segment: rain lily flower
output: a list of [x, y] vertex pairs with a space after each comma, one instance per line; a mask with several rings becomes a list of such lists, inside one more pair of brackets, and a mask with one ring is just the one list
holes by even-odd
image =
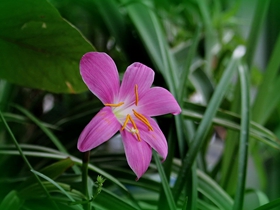
[[116, 66], [113, 60], [106, 53], [88, 52], [82, 58], [80, 64], [80, 72], [83, 80], [91, 92], [101, 100], [105, 107], [102, 108], [83, 130], [78, 140], [78, 149], [82, 152], [90, 150], [109, 140], [119, 130], [123, 141], [125, 154], [129, 165], [139, 179], [147, 169], [151, 161], [152, 155], [152, 147], [165, 161], [168, 151], [166, 139], [155, 120], [150, 117], [171, 113], [175, 115], [180, 113], [181, 109], [172, 94], [164, 88], [158, 87], [151, 87], [154, 79], [154, 71], [148, 67], [140, 63], [134, 63], [128, 67], [125, 73], [121, 84]]

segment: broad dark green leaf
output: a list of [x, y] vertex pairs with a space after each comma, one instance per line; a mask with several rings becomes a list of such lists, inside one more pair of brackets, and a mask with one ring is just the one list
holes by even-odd
[[1, 1], [0, 6], [0, 64], [0, 77], [10, 82], [29, 87], [41, 89], [59, 93], [74, 93], [87, 90], [79, 74], [79, 61], [83, 54], [94, 49], [84, 38], [77, 29], [63, 19], [55, 8], [45, 0], [11, 0], [9, 1]]

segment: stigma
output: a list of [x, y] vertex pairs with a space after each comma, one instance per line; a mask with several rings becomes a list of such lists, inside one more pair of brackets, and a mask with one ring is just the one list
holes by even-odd
[[[154, 130], [149, 121], [144, 115], [136, 111], [139, 101], [138, 86], [136, 83], [134, 87], [135, 100], [134, 105], [135, 105], [135, 109], [131, 109], [127, 112], [130, 114], [126, 114], [126, 116], [125, 120], [122, 125], [121, 130], [122, 132], [124, 129], [126, 130], [135, 136], [138, 141], [141, 141], [140, 134], [140, 132], [135, 122], [142, 123], [146, 126], [148, 131], [152, 131]], [[122, 106], [124, 103], [125, 102], [121, 102], [117, 103], [106, 103], [103, 105], [108, 106], [114, 108]]]

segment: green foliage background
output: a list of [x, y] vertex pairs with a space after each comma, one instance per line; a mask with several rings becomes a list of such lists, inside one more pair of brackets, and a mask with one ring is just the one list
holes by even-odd
[[[230, 210], [251, 209], [264, 210], [280, 208], [279, 157], [279, 144], [280, 126], [279, 120], [280, 82], [279, 72], [280, 60], [279, 12], [280, 5], [277, 0], [257, 1], [237, 0], [189, 0], [185, 1], [157, 0], [48, 0], [11, 0], [0, 2], [0, 209], [140, 209]], [[178, 101], [182, 109], [182, 114], [178, 116], [164, 116], [156, 118], [168, 141], [169, 153], [167, 160], [162, 164], [157, 154], [153, 154], [153, 160], [147, 173], [138, 181], [127, 165], [118, 134], [110, 141], [91, 152], [88, 175], [83, 169], [82, 155], [76, 148], [77, 139], [83, 128], [102, 106], [101, 102], [88, 91], [79, 74], [79, 62], [82, 55], [90, 51], [106, 52], [114, 59], [121, 75], [129, 64], [136, 61], [144, 63], [157, 71], [154, 84], [169, 89]], [[87, 177], [88, 190], [82, 185], [82, 176]]]

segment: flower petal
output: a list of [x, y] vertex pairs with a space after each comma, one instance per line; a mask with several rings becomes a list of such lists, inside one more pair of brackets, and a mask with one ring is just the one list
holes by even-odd
[[175, 115], [179, 114], [181, 111], [181, 109], [173, 95], [167, 90], [163, 88], [159, 87], [153, 87], [148, 90], [143, 97], [139, 100], [139, 104], [137, 108], [137, 111], [145, 115], [150, 116], [157, 116], [166, 114], [171, 113]]
[[149, 117], [145, 116], [153, 129], [153, 131], [148, 130], [147, 126], [143, 123], [139, 121], [136, 122], [137, 126], [138, 127], [141, 141], [144, 141], [151, 146], [154, 150], [158, 152], [158, 154], [163, 158], [163, 162], [166, 158], [168, 153], [168, 148], [166, 139], [160, 128], [155, 120]]
[[124, 130], [120, 132], [123, 140], [124, 148], [127, 160], [128, 163], [130, 167], [136, 175], [138, 180], [144, 173], [145, 173], [148, 168], [151, 161], [152, 155], [152, 150], [150, 146], [144, 141], [140, 141], [136, 140], [135, 136], [134, 136], [129, 132], [125, 130]]
[[83, 79], [85, 83], [93, 94], [97, 96], [103, 103], [103, 104], [108, 103], [115, 103], [115, 98], [118, 94], [120, 84], [118, 72], [115, 64], [111, 57], [105, 53], [91, 52], [85, 54], [82, 58], [80, 62], [80, 72]]
[[84, 129], [79, 137], [77, 146], [80, 151], [83, 152], [90, 150], [98, 146], [111, 138], [121, 127], [120, 123], [118, 121], [113, 113], [111, 108], [109, 107], [104, 107], [95, 116]]
[[140, 63], [137, 63], [137, 62], [130, 65], [125, 72], [120, 89], [119, 100], [121, 101], [125, 101], [127, 105], [131, 105], [129, 104], [135, 102], [135, 86], [137, 83], [138, 89], [138, 95], [140, 99], [151, 86], [154, 80], [154, 71], [150, 68]]

